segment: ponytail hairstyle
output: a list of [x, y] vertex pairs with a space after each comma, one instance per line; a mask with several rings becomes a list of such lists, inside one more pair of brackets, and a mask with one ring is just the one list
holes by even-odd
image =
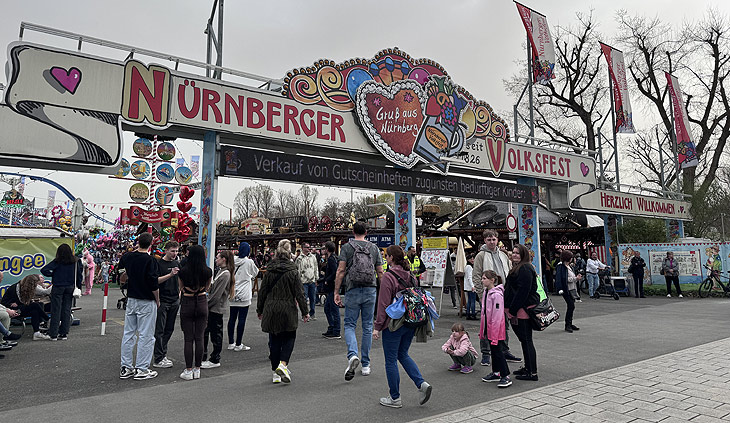
[[222, 250], [217, 253], [220, 257], [226, 260], [226, 265], [224, 269], [229, 271], [229, 298], [233, 299], [235, 292], [235, 270], [234, 257], [232, 252], [228, 250]]
[[406, 259], [405, 260], [405, 255], [403, 250], [400, 246], [396, 245], [390, 245], [386, 250], [386, 255], [390, 255], [393, 259], [393, 263], [401, 267], [406, 271], [410, 271], [410, 265]]
[[467, 336], [468, 338], [469, 334], [466, 330], [464, 325], [460, 322], [457, 322], [452, 325], [451, 330], [453, 332], [464, 332]]
[[495, 280], [495, 286], [500, 285], [503, 283], [501, 277], [492, 270], [487, 270], [482, 273], [483, 278], [484, 277], [488, 277], [486, 278]]

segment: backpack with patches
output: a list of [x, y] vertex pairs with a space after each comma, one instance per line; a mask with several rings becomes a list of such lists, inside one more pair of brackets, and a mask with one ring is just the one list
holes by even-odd
[[347, 271], [348, 281], [352, 287], [364, 286], [374, 286], [375, 270], [372, 258], [369, 244], [361, 245], [363, 244], [350, 241], [349, 243], [354, 250], [351, 264]]
[[412, 328], [417, 328], [426, 325], [428, 321], [428, 299], [424, 291], [414, 283], [412, 274], [408, 284], [394, 272], [389, 270], [388, 273], [392, 274], [404, 288], [396, 294], [396, 297], [402, 296], [405, 309], [404, 317], [404, 326]]

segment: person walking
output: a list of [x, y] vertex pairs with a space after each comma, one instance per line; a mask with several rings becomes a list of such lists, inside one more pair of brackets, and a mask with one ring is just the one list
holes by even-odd
[[598, 275], [598, 271], [609, 267], [597, 259], [597, 252], [591, 252], [590, 257], [586, 263], [586, 276], [588, 284], [589, 293], [589, 297], [595, 299], [599, 297], [594, 296], [598, 289], [600, 283]]
[[639, 251], [634, 251], [634, 256], [631, 258], [630, 265], [628, 269], [629, 273], [631, 273], [633, 278], [635, 294], [636, 298], [645, 298], [643, 285], [644, 273], [644, 268], [647, 266]]
[[315, 315], [315, 305], [317, 294], [317, 288], [316, 283], [318, 276], [318, 268], [317, 257], [311, 250], [309, 243], [302, 243], [302, 253], [296, 258], [295, 263], [300, 276], [300, 279], [304, 287], [305, 295], [308, 299], [309, 303], [309, 316], [312, 321], [316, 320]]
[[396, 245], [392, 245], [386, 249], [386, 259], [389, 271], [382, 276], [378, 300], [377, 317], [372, 334], [374, 339], [378, 339], [382, 336], [382, 343], [384, 355], [386, 373], [389, 389], [389, 396], [380, 399], [380, 404], [387, 407], [402, 408], [402, 402], [399, 391], [400, 377], [398, 366], [398, 361], [419, 390], [419, 404], [423, 405], [429, 400], [432, 390], [431, 385], [424, 380], [416, 363], [408, 354], [409, 349], [415, 334], [415, 328], [404, 325], [392, 330], [389, 326], [391, 320], [386, 312], [386, 308], [393, 303], [397, 293], [406, 288], [401, 281], [410, 281], [414, 286], [418, 286], [418, 280], [413, 277], [410, 272], [410, 264], [405, 258], [402, 248]]
[[[358, 221], [353, 226], [354, 239], [342, 246], [339, 259], [339, 263], [336, 277], [334, 298], [337, 305], [343, 305], [339, 292], [341, 286], [344, 280], [346, 288], [344, 330], [348, 351], [347, 355], [348, 363], [345, 373], [345, 380], [349, 381], [353, 379], [357, 367], [362, 363], [362, 376], [370, 375], [370, 353], [377, 292], [376, 278], [382, 278], [382, 257], [377, 247], [365, 239], [367, 228], [364, 222]], [[361, 349], [358, 353], [358, 345], [355, 332], [358, 316], [362, 314], [362, 332]]]
[[180, 267], [177, 257], [179, 246], [178, 242], [174, 241], [168, 241], [165, 245], [165, 251], [163, 257], [156, 261], [161, 275], [158, 280], [160, 304], [157, 310], [157, 314], [155, 330], [154, 362], [153, 367], [160, 368], [169, 368], [173, 366], [172, 361], [167, 357], [168, 343], [174, 331], [177, 316], [180, 304], [179, 283], [177, 276]]
[[304, 322], [309, 321], [307, 301], [304, 295], [303, 288], [296, 265], [292, 261], [291, 244], [289, 240], [285, 239], [280, 241], [277, 247], [275, 258], [267, 266], [267, 270], [258, 293], [256, 312], [261, 324], [262, 331], [269, 334], [269, 357], [273, 374], [273, 383], [291, 383], [291, 374], [288, 368], [293, 350], [298, 326], [297, 309], [298, 304]]
[[[156, 371], [148, 369], [152, 361], [155, 338], [154, 334], [157, 311], [159, 305], [158, 268], [156, 261], [149, 253], [153, 235], [146, 231], [137, 238], [138, 246], [137, 250], [124, 254], [119, 262], [119, 267], [125, 269], [127, 276], [127, 292], [128, 300], [125, 314], [124, 331], [121, 343], [121, 356], [120, 379], [134, 378], [136, 380], [152, 379], [158, 375]], [[136, 365], [133, 357], [133, 351], [136, 345], [137, 350], [136, 357]]]
[[500, 388], [506, 388], [511, 386], [512, 382], [509, 377], [510, 371], [506, 360], [503, 353], [504, 348], [500, 345], [506, 337], [506, 320], [504, 304], [504, 286], [499, 276], [494, 271], [488, 270], [483, 272], [482, 277], [482, 281], [486, 291], [483, 302], [482, 307], [484, 311], [481, 316], [480, 333], [480, 339], [486, 339], [489, 343], [491, 349], [492, 359], [492, 372], [481, 379], [485, 382], [498, 382], [497, 386]]
[[[474, 268], [472, 274], [472, 282], [476, 290], [477, 296], [484, 296], [484, 288], [482, 284], [482, 275], [484, 271], [490, 270], [495, 272], [499, 276], [502, 281], [506, 281], [509, 272], [512, 266], [510, 259], [507, 254], [498, 248], [499, 243], [497, 231], [490, 229], [483, 231], [484, 243], [474, 260]], [[509, 338], [508, 334], [509, 326], [507, 322], [505, 329], [505, 340], [501, 345], [505, 348], [504, 355], [507, 361], [518, 363], [522, 361], [522, 359], [513, 355], [509, 349]], [[489, 358], [491, 349], [489, 343], [485, 339], [480, 339], [480, 351], [482, 355], [481, 365], [486, 366], [490, 364]]]
[[[212, 285], [208, 293], [208, 313], [207, 326], [204, 333], [204, 346], [203, 361], [200, 368], [206, 369], [220, 367], [220, 356], [222, 351], [223, 337], [223, 315], [229, 304], [229, 295], [234, 294], [235, 286], [235, 278], [234, 257], [231, 251], [223, 250], [217, 253], [215, 260], [215, 265], [219, 269], [215, 277]], [[210, 337], [213, 349], [210, 355], [210, 360], [207, 360], [208, 354], [208, 341]]]
[[199, 379], [204, 349], [203, 343], [204, 333], [207, 325], [208, 311], [208, 302], [205, 293], [210, 289], [212, 278], [212, 271], [206, 264], [205, 249], [199, 245], [194, 245], [188, 248], [185, 262], [178, 274], [179, 285], [181, 292], [180, 319], [184, 337], [184, 354], [186, 367], [180, 375], [183, 380]]
[[328, 339], [341, 339], [340, 311], [339, 307], [334, 300], [334, 289], [337, 270], [338, 262], [335, 252], [335, 244], [331, 241], [325, 242], [326, 256], [326, 264], [322, 283], [324, 287], [323, 291], [326, 295], [324, 311], [328, 321], [328, 330], [322, 335]]
[[673, 281], [679, 298], [683, 298], [683, 297], [679, 282], [679, 265], [678, 261], [674, 259], [674, 252], [667, 252], [666, 257], [663, 261], [662, 267], [661, 271], [665, 278], [667, 289], [667, 297], [671, 297], [671, 291], [672, 293], [671, 285]]
[[48, 333], [50, 339], [67, 339], [71, 323], [71, 311], [73, 300], [73, 293], [75, 288], [81, 289], [83, 281], [83, 267], [78, 258], [74, 256], [70, 246], [62, 243], [57, 249], [55, 258], [41, 269], [41, 274], [52, 279], [51, 300], [51, 316]]
[[536, 273], [531, 263], [529, 250], [523, 244], [516, 244], [512, 252], [512, 268], [507, 277], [504, 296], [505, 308], [510, 319], [514, 331], [520, 341], [524, 357], [524, 367], [514, 372], [516, 379], [538, 381], [537, 369], [537, 357], [532, 334], [533, 330], [526, 309], [537, 305], [539, 298], [537, 291]]
[[[252, 297], [252, 284], [259, 272], [259, 270], [254, 261], [250, 258], [251, 248], [248, 243], [242, 242], [239, 246], [238, 257], [234, 257], [235, 275], [235, 286], [232, 297], [229, 303], [230, 307], [230, 313], [227, 327], [229, 344], [227, 350], [240, 351], [247, 351], [252, 348], [242, 343], [243, 336], [248, 313]], [[236, 321], [238, 321], [238, 325], [236, 328]]]
[[561, 261], [556, 268], [556, 275], [555, 283], [558, 294], [562, 296], [566, 302], [567, 308], [565, 319], [565, 331], [571, 333], [580, 329], [573, 324], [573, 318], [575, 307], [575, 300], [571, 292], [575, 289], [577, 283], [583, 279], [581, 274], [576, 275], [570, 265], [573, 255], [570, 251], [564, 250], [561, 254]]

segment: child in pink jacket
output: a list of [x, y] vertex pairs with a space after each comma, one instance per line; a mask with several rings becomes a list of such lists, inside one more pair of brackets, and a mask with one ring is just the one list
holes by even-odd
[[442, 347], [443, 351], [451, 356], [454, 364], [447, 369], [451, 371], [459, 371], [463, 374], [467, 374], [473, 372], [472, 366], [475, 364], [478, 354], [471, 342], [463, 324], [461, 323], [456, 323], [451, 327], [452, 332], [451, 336]]
[[483, 272], [481, 280], [486, 292], [483, 298], [483, 310], [480, 328], [480, 339], [488, 339], [490, 346], [490, 350], [492, 358], [492, 372], [481, 380], [485, 382], [498, 382], [497, 386], [500, 388], [505, 388], [513, 384], [508, 376], [510, 373], [503, 351], [504, 344], [506, 336], [505, 326], [504, 293], [504, 287], [501, 282], [501, 278], [494, 271], [488, 270]]

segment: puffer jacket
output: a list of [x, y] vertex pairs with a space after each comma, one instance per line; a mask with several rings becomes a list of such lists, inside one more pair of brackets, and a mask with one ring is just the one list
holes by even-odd
[[443, 343], [442, 350], [446, 353], [450, 348], [453, 349], [453, 355], [456, 356], [462, 357], [468, 353], [466, 352], [472, 352], [473, 356], [478, 358], [478, 354], [471, 342], [468, 335], [466, 333], [457, 340], [453, 331], [450, 337], [444, 345]]
[[497, 345], [500, 340], [506, 340], [506, 319], [504, 305], [504, 285], [497, 285], [483, 296], [480, 330], [480, 339], [488, 339], [492, 345]]
[[252, 259], [246, 258], [234, 257], [235, 275], [235, 285], [233, 298], [230, 302], [230, 306], [237, 307], [243, 307], [250, 306], [252, 297], [252, 280], [258, 275], [259, 270]]
[[295, 331], [298, 327], [297, 304], [299, 307], [302, 317], [306, 316], [309, 310], [297, 269], [294, 263], [289, 260], [284, 260], [276, 258], [267, 265], [267, 271], [259, 290], [256, 310], [258, 315], [261, 315], [261, 327], [264, 332], [278, 334], [276, 333]]

